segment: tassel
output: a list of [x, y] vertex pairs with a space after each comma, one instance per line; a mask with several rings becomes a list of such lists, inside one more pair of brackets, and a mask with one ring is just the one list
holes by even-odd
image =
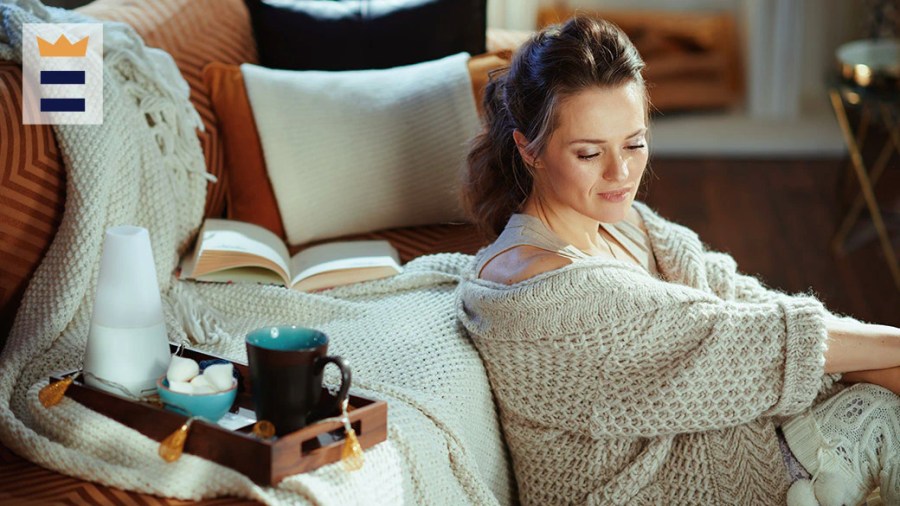
[[45, 408], [49, 408], [60, 403], [68, 388], [74, 381], [75, 374], [58, 381], [50, 383], [41, 389], [38, 394], [39, 401]]
[[231, 337], [225, 329], [226, 317], [215, 309], [204, 303], [189, 283], [177, 282], [166, 295], [164, 299], [173, 316], [177, 332], [184, 335], [180, 340], [195, 344], [206, 344], [218, 342]]
[[183, 452], [183, 448], [188, 434], [189, 429], [194, 419], [193, 417], [171, 434], [164, 439], [159, 446], [158, 453], [166, 462], [170, 463], [179, 459]]
[[355, 471], [361, 469], [364, 463], [364, 455], [356, 434], [349, 421], [348, 412], [348, 399], [345, 398], [342, 404], [342, 408], [343, 414], [342, 418], [345, 430], [345, 442], [341, 454], [341, 459], [347, 471]]
[[364, 455], [355, 432], [348, 423], [345, 428], [346, 434], [346, 438], [345, 443], [342, 449], [341, 459], [347, 471], [355, 471], [362, 468], [364, 461]]

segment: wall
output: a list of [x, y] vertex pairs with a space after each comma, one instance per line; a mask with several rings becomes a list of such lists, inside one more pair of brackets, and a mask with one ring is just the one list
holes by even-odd
[[[743, 41], [748, 95], [747, 110], [749, 115], [762, 118], [796, 118], [802, 115], [807, 103], [825, 95], [823, 75], [834, 67], [833, 60], [834, 50], [839, 44], [860, 37], [865, 8], [870, 8], [870, 2], [865, 0], [683, 0], [676, 2], [664, 0], [568, 0], [567, 4], [572, 7], [590, 9], [672, 10], [677, 11], [706, 10], [731, 12], [735, 16]], [[488, 0], [488, 22], [490, 26], [527, 30], [534, 30], [536, 14], [540, 6], [553, 4], [555, 0]]]
[[[733, 110], [714, 113], [695, 113], [658, 117], [653, 120], [653, 150], [656, 156], [679, 157], [816, 158], [846, 156], [846, 148], [825, 89], [825, 74], [834, 68], [834, 50], [841, 43], [861, 37], [866, 12], [873, 7], [871, 0], [569, 0], [565, 4], [572, 7], [590, 9], [703, 10], [729, 11], [734, 14], [742, 40], [747, 94], [744, 105]], [[488, 24], [493, 27], [526, 30], [535, 30], [537, 9], [563, 0], [488, 0]]]

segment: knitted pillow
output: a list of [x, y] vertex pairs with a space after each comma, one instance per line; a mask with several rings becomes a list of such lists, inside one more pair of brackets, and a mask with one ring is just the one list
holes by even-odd
[[261, 64], [271, 68], [295, 69], [342, 70], [386, 68], [432, 60], [460, 52], [479, 54], [486, 52], [486, 0], [353, 0], [331, 1], [289, 0], [245, 0], [251, 16]]
[[459, 179], [470, 139], [479, 131], [479, 122], [467, 66], [469, 55], [465, 52], [432, 61], [386, 69], [343, 71], [289, 71], [244, 64], [241, 69], [263, 149], [267, 172], [271, 181], [289, 244], [389, 228], [465, 220], [457, 198]]
[[[226, 194], [228, 218], [252, 223], [265, 227], [285, 239], [285, 233], [277, 203], [266, 169], [262, 148], [241, 71], [239, 66], [212, 62], [204, 68], [203, 77], [219, 122], [219, 128], [225, 151], [224, 170], [230, 183]], [[489, 71], [509, 64], [510, 51], [506, 50], [474, 56], [467, 63], [476, 105], [480, 114], [483, 91], [488, 79]]]

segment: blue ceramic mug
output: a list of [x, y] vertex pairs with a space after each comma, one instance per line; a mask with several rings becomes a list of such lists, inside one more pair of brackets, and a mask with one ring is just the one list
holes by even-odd
[[[328, 336], [319, 330], [296, 326], [273, 326], [252, 330], [246, 337], [246, 343], [252, 391], [257, 419], [273, 422], [278, 436], [295, 431], [319, 419], [339, 414], [342, 402], [347, 398], [351, 380], [351, 372], [348, 362], [340, 357], [327, 355]], [[331, 362], [340, 368], [342, 379], [338, 395], [322, 397], [324, 366]]]

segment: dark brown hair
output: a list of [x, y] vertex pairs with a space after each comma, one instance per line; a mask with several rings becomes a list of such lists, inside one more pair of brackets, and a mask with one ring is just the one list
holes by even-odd
[[502, 231], [511, 215], [518, 212], [532, 191], [534, 179], [530, 168], [522, 158], [513, 139], [513, 131], [519, 129], [529, 141], [527, 152], [536, 157], [542, 153], [551, 134], [558, 125], [557, 109], [561, 99], [591, 87], [609, 87], [637, 83], [645, 90], [645, 112], [649, 115], [649, 102], [642, 73], [644, 63], [635, 47], [619, 27], [611, 22], [579, 14], [562, 24], [551, 25], [537, 32], [516, 51], [509, 66], [491, 71], [483, 96], [484, 128], [471, 142], [459, 197], [464, 211], [483, 237], [491, 241]]

